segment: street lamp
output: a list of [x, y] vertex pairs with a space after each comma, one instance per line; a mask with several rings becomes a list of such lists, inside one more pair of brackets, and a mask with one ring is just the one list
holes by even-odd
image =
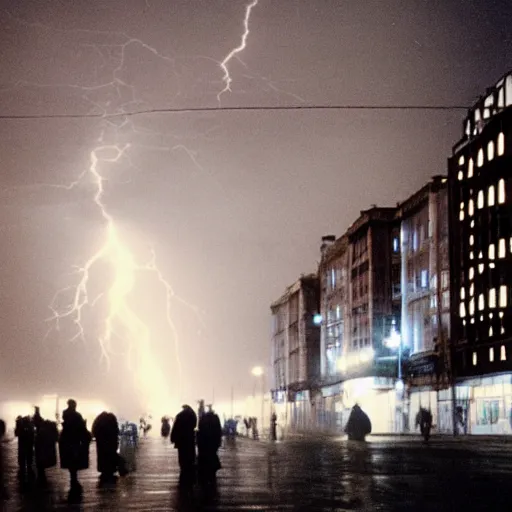
[[400, 432], [403, 430], [403, 399], [404, 385], [402, 373], [402, 339], [400, 333], [396, 329], [394, 323], [389, 336], [383, 340], [383, 344], [387, 347], [393, 350], [398, 350], [397, 359], [398, 368], [397, 370], [398, 378], [395, 384], [395, 388], [400, 405], [400, 418], [398, 427]]
[[[261, 381], [261, 429], [263, 428], [264, 414], [264, 388], [265, 384], [264, 373], [265, 373], [263, 367], [259, 366], [252, 367], [251, 373], [254, 377], [259, 378]], [[253, 391], [253, 396], [255, 399], [256, 389], [256, 383], [255, 381]]]

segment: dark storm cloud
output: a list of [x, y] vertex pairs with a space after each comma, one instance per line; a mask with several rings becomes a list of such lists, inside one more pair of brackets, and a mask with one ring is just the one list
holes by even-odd
[[[204, 383], [217, 378], [216, 397], [227, 397], [233, 381], [240, 393], [251, 392], [250, 366], [268, 361], [269, 305], [300, 273], [314, 270], [320, 236], [329, 232], [342, 233], [362, 209], [373, 203], [388, 205], [405, 198], [432, 175], [445, 172], [448, 151], [459, 135], [462, 113], [446, 112], [289, 112], [147, 115], [114, 125], [95, 120], [0, 121], [0, 151], [2, 170], [2, 243], [0, 250], [2, 335], [0, 365], [2, 391], [18, 394], [75, 389], [100, 394], [102, 384], [113, 380], [97, 362], [99, 353], [95, 342], [67, 344], [65, 333], [53, 333], [43, 344], [49, 303], [58, 286], [66, 284], [71, 266], [81, 263], [100, 242], [101, 219], [89, 200], [93, 190], [87, 181], [71, 191], [46, 186], [71, 184], [90, 163], [90, 152], [98, 143], [132, 145], [123, 162], [106, 166], [106, 200], [131, 241], [151, 241], [156, 247], [163, 272], [170, 277], [177, 293], [202, 311], [198, 316], [188, 307], [175, 303], [188, 396], [197, 397], [211, 391]], [[223, 105], [278, 105], [306, 103], [381, 104], [468, 104], [511, 66], [512, 6], [506, 0], [484, 1], [276, 1], [260, 0], [252, 15], [247, 49], [230, 66], [233, 92], [222, 95]], [[240, 42], [245, 1], [156, 1], [65, 2], [35, 1], [3, 2], [0, 14], [0, 114], [115, 112], [122, 108], [216, 106], [216, 94], [224, 87], [218, 62]], [[168, 346], [158, 346], [164, 360], [172, 361]]]

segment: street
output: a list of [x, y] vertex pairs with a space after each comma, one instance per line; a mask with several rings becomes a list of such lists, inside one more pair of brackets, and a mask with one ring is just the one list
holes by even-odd
[[512, 476], [512, 443], [500, 440], [433, 438], [428, 446], [418, 438], [374, 438], [365, 444], [348, 442], [340, 438], [291, 441], [274, 444], [240, 439], [220, 450], [223, 469], [219, 472], [217, 491], [202, 491], [197, 485], [191, 495], [178, 492], [178, 469], [176, 452], [168, 441], [156, 438], [141, 440], [137, 471], [109, 487], [99, 487], [95, 463], [94, 446], [92, 444], [90, 469], [79, 474], [84, 489], [82, 503], [73, 505], [68, 502], [68, 476], [66, 471], [55, 468], [48, 471], [49, 485], [43, 489], [36, 485], [20, 490], [16, 477], [16, 441], [3, 445], [6, 455], [7, 485], [11, 497], [3, 503], [3, 511], [32, 510], [89, 510], [108, 511], [141, 510], [368, 510], [372, 511], [441, 510], [509, 510], [512, 502], [512, 491], [509, 483]]

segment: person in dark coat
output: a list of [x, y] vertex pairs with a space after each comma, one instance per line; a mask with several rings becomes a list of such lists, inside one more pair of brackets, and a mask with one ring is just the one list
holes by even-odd
[[114, 479], [114, 474], [118, 469], [118, 456], [117, 452], [119, 444], [119, 428], [116, 416], [112, 413], [106, 412], [102, 412], [94, 421], [92, 427], [92, 435], [96, 440], [97, 462], [97, 469], [101, 474], [100, 480], [105, 481], [110, 481]]
[[18, 416], [16, 420], [15, 431], [15, 435], [18, 439], [18, 454], [19, 474], [20, 478], [24, 478], [25, 475], [32, 476], [33, 472], [34, 441], [35, 437], [34, 424], [29, 416], [22, 417]]
[[32, 419], [36, 431], [35, 440], [35, 456], [38, 478], [42, 482], [46, 481], [45, 469], [56, 466], [57, 462], [56, 451], [56, 444], [58, 440], [58, 432], [56, 423], [48, 420], [44, 420], [40, 413], [39, 407], [36, 407], [34, 415]]
[[178, 451], [178, 456], [180, 468], [180, 485], [185, 486], [193, 484], [194, 478], [196, 454], [195, 449], [195, 430], [197, 423], [197, 416], [193, 409], [188, 405], [184, 405], [181, 412], [176, 415], [171, 432], [170, 440]]
[[169, 436], [171, 428], [170, 423], [170, 421], [168, 417], [164, 416], [161, 420], [162, 425], [161, 426], [161, 436], [165, 438]]
[[345, 431], [348, 435], [348, 439], [358, 441], [364, 441], [366, 436], [371, 433], [371, 422], [369, 418], [360, 407], [358, 404], [355, 404], [350, 414], [349, 419], [345, 428]]
[[62, 415], [63, 421], [62, 426], [62, 430], [59, 441], [59, 450], [60, 454], [61, 468], [69, 470], [70, 476], [70, 481], [72, 490], [80, 490], [81, 488], [77, 478], [78, 471], [89, 468], [89, 448], [91, 436], [86, 427], [86, 423], [80, 413], [76, 412], [77, 402], [71, 399], [67, 402], [68, 408], [64, 410]]
[[222, 441], [222, 429], [220, 420], [217, 414], [210, 410], [202, 415], [198, 425], [197, 441], [198, 447], [198, 470], [202, 483], [210, 483], [214, 481], [216, 476], [216, 472], [221, 468], [221, 466], [217, 452], [221, 445]]

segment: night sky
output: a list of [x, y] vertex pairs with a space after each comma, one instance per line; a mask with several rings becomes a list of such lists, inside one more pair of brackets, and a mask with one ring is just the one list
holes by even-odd
[[[433, 175], [446, 173], [446, 158], [461, 132], [462, 111], [327, 111], [323, 110], [154, 114], [118, 118], [13, 120], [0, 119], [1, 206], [0, 284], [0, 398], [23, 398], [46, 392], [80, 393], [118, 403], [134, 394], [131, 372], [126, 370], [122, 331], [113, 344], [110, 370], [100, 359], [99, 336], [108, 308], [104, 297], [83, 310], [85, 338], [71, 341], [77, 330], [72, 318], [62, 321], [60, 332], [52, 329], [50, 303], [58, 289], [78, 284], [74, 273], [105, 241], [105, 223], [93, 201], [95, 189], [87, 172], [76, 186], [69, 186], [91, 167], [91, 151], [100, 145], [127, 147], [116, 163], [113, 147], [102, 152], [98, 168], [105, 180], [103, 200], [137, 263], [144, 264], [155, 249], [157, 264], [174, 289], [172, 312], [178, 334], [183, 376], [183, 399], [208, 398], [227, 399], [232, 384], [238, 397], [252, 392], [251, 366], [269, 363], [270, 305], [300, 274], [315, 271], [321, 235], [342, 233], [370, 204], [391, 205], [408, 197]], [[247, 48], [229, 63], [232, 91], [221, 95], [222, 106], [279, 106], [309, 104], [469, 105], [512, 66], [512, 3], [507, 0], [316, 0], [260, 0], [251, 13]], [[224, 84], [220, 61], [240, 44], [246, 0], [112, 0], [106, 1], [2, 0], [0, 12], [0, 115], [98, 114], [155, 108], [215, 107]], [[129, 303], [152, 331], [152, 348], [172, 390], [178, 389], [174, 336], [165, 323], [165, 291], [152, 274], [142, 270]], [[100, 263], [90, 280], [91, 300], [100, 294], [112, 277], [112, 268]]]

